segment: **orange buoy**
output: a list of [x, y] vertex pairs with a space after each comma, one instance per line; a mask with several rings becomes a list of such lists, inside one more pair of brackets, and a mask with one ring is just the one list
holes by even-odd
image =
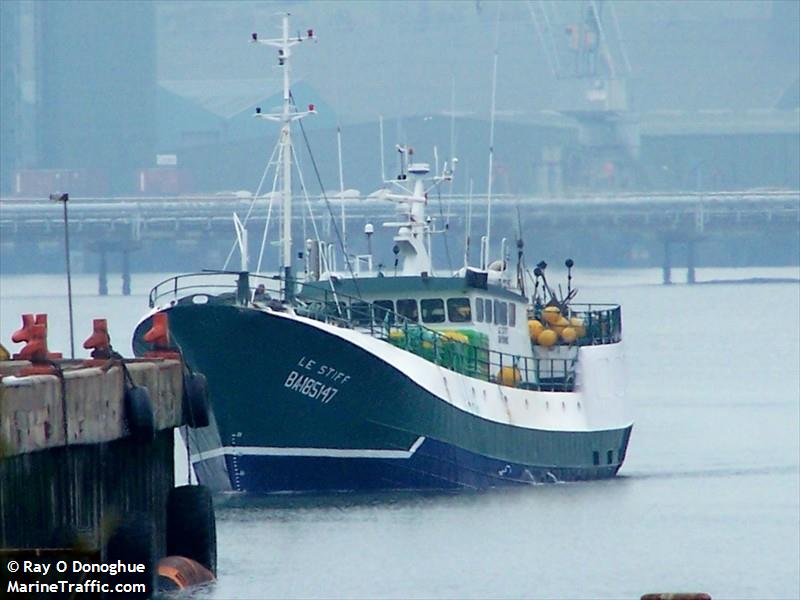
[[539, 335], [536, 340], [538, 344], [544, 347], [550, 347], [554, 345], [557, 341], [558, 337], [557, 333], [551, 329], [544, 329]]
[[535, 319], [528, 320], [529, 335], [531, 340], [535, 342], [538, 336], [544, 329], [544, 325], [539, 321]]
[[556, 323], [561, 316], [560, 313], [560, 309], [556, 306], [548, 306], [543, 309], [542, 313], [542, 317], [544, 321], [550, 324]]
[[159, 561], [157, 568], [158, 580], [158, 587], [160, 591], [173, 591], [185, 589], [189, 587], [215, 581], [213, 573], [199, 563], [191, 559], [180, 556], [167, 556]]
[[497, 382], [502, 385], [511, 386], [515, 386], [519, 384], [521, 380], [521, 372], [517, 367], [507, 366], [503, 366], [500, 370], [497, 376]]
[[569, 319], [571, 325], [575, 330], [578, 338], [586, 337], [586, 328], [582, 319], [577, 317], [573, 317]]
[[560, 336], [565, 328], [569, 326], [569, 322], [564, 316], [559, 316], [555, 323], [551, 324], [552, 329]]
[[568, 327], [564, 327], [560, 334], [562, 339], [566, 342], [572, 344], [577, 338], [577, 333], [575, 329], [571, 326], [566, 326]]

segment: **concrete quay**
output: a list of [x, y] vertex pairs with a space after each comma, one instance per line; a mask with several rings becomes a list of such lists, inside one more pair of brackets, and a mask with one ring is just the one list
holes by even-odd
[[[31, 552], [38, 556], [61, 549], [69, 558], [79, 555], [99, 565], [123, 563], [145, 565], [142, 573], [113, 578], [117, 582], [145, 584], [137, 594], [126, 589], [129, 596], [148, 597], [158, 588], [184, 580], [172, 565], [161, 568], [164, 557], [200, 570], [208, 581], [216, 569], [216, 533], [210, 494], [204, 486], [174, 486], [174, 428], [186, 425], [187, 380], [195, 375], [187, 374], [179, 355], [141, 359], [97, 358], [86, 360], [54, 360], [38, 355], [31, 360], [0, 361], [0, 555], [20, 561]], [[6, 580], [13, 574], [0, 572], [0, 585], [6, 586]], [[53, 582], [39, 578], [35, 584], [49, 585]]]
[[[113, 359], [96, 366], [85, 367], [83, 361], [65, 361], [61, 364], [63, 379], [56, 375], [17, 376], [21, 370], [31, 365], [29, 361], [12, 361], [0, 362], [0, 444], [5, 459], [41, 450], [54, 449], [74, 445], [99, 444], [121, 439], [127, 436], [128, 431], [124, 416], [125, 378], [121, 362]], [[183, 424], [181, 397], [183, 388], [182, 366], [179, 360], [156, 360], [126, 360], [125, 365], [135, 385], [147, 387], [152, 400], [157, 434], [166, 429], [170, 430]]]

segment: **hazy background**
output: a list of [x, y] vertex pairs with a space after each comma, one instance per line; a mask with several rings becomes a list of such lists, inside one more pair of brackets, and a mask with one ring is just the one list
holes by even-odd
[[[55, 191], [70, 192], [73, 269], [104, 272], [103, 246], [108, 250], [108, 269], [125, 271], [128, 250], [132, 271], [191, 270], [222, 267], [234, 234], [226, 204], [214, 228], [190, 230], [158, 212], [105, 216], [79, 211], [81, 198], [109, 199], [108, 211], [119, 196], [178, 198], [172, 206], [186, 217], [201, 217], [186, 197], [256, 189], [277, 138], [277, 124], [252, 118], [257, 106], [268, 112], [280, 104], [281, 76], [275, 49], [249, 43], [252, 31], [264, 38], [279, 35], [280, 14], [290, 10], [292, 31], [314, 30], [320, 41], [293, 47], [293, 94], [299, 107], [314, 103], [319, 113], [303, 121], [323, 182], [318, 184], [301, 131], [295, 126], [295, 146], [310, 195], [340, 190], [336, 127], [342, 130], [344, 186], [368, 194], [380, 187], [379, 115], [384, 118], [387, 176], [396, 174], [395, 143], [411, 144], [418, 160], [434, 162], [434, 145], [442, 162], [453, 154], [461, 159], [454, 183], [441, 193], [466, 194], [471, 181], [478, 199], [473, 232], [483, 228], [487, 193], [492, 66], [497, 49], [496, 124], [492, 178], [494, 194], [519, 197], [520, 218], [511, 209], [496, 214], [493, 242], [523, 234], [529, 263], [573, 258], [582, 266], [654, 267], [664, 264], [669, 240], [677, 242], [673, 265], [687, 265], [690, 243], [703, 241], [695, 259], [698, 266], [797, 265], [800, 253], [800, 229], [796, 220], [800, 174], [800, 3], [792, 1], [681, 1], [346, 2], [1, 1], [0, 272], [49, 272], [63, 269], [61, 208], [44, 200]], [[569, 203], [572, 198], [639, 194], [637, 207], [650, 210], [650, 194], [696, 194], [681, 200], [714, 208], [712, 192], [748, 193], [756, 204], [773, 191], [785, 190], [785, 205], [739, 215], [736, 202], [724, 205], [734, 220], [713, 232], [660, 230], [652, 225], [599, 222]], [[437, 266], [446, 254], [461, 256], [467, 220], [463, 200], [428, 208], [440, 225], [449, 219], [449, 249], [436, 237]], [[349, 211], [352, 252], [366, 252], [365, 223], [381, 223], [391, 216], [389, 203], [364, 203]], [[575, 219], [555, 221], [538, 213], [531, 197], [552, 199]], [[389, 234], [376, 226], [376, 262], [391, 261]], [[313, 210], [324, 217], [325, 238], [334, 239], [326, 208], [320, 201]], [[308, 238], [306, 222], [296, 224], [295, 239]], [[277, 248], [267, 249], [269, 268], [277, 268]], [[252, 224], [251, 247], [258, 243], [261, 225]], [[452, 205], [454, 218], [442, 216]]]
[[[316, 30], [320, 43], [299, 45], [293, 62], [297, 104], [316, 103], [320, 114], [305, 120], [326, 189], [338, 189], [335, 128], [343, 130], [345, 185], [370, 193], [381, 184], [377, 116], [386, 118], [386, 147], [408, 141], [423, 160], [432, 160], [432, 145], [462, 158], [454, 191], [486, 190], [492, 65], [496, 34], [498, 55], [495, 192], [553, 197], [567, 212], [575, 195], [784, 189], [795, 209], [800, 179], [799, 2], [597, 2], [609, 41], [608, 56], [579, 57], [566, 28], [586, 26], [587, 2], [43, 2], [0, 0], [0, 341], [7, 343], [23, 312], [48, 312], [51, 349], [68, 349], [61, 215], [20, 233], [2, 220], [10, 204], [55, 213], [43, 199], [58, 189], [79, 197], [172, 196], [255, 189], [275, 140], [277, 127], [251, 118], [256, 105], [268, 110], [278, 103], [279, 78], [274, 51], [248, 44], [251, 32], [277, 35], [278, 12], [292, 11], [294, 28]], [[623, 303], [636, 428], [621, 479], [478, 495], [335, 500], [223, 507], [219, 512], [220, 580], [215, 597], [636, 597], [648, 591], [704, 590], [719, 598], [789, 598], [798, 596], [798, 230], [759, 229], [708, 236], [697, 250], [698, 281], [772, 278], [770, 284], [660, 285], [664, 232], [633, 232], [589, 223], [557, 227], [532, 215], [524, 235], [529, 266], [544, 257], [557, 269], [567, 255], [576, 259], [582, 300]], [[93, 318], [108, 317], [115, 346], [127, 354], [132, 328], [146, 309], [148, 288], [175, 270], [220, 267], [232, 239], [233, 227], [179, 240], [178, 226], [134, 252], [131, 297], [120, 295], [119, 252], [109, 257], [110, 295], [98, 298], [96, 268], [105, 263], [79, 226], [71, 224], [77, 342]], [[685, 281], [688, 243], [674, 249], [675, 282]], [[463, 223], [454, 222], [453, 256], [460, 257]], [[613, 265], [649, 269], [588, 269]]]
[[[320, 43], [296, 46], [293, 66], [297, 104], [316, 103], [320, 114], [308, 120], [326, 187], [338, 188], [334, 126], [343, 126], [346, 185], [370, 192], [379, 178], [377, 115], [386, 117], [387, 148], [398, 141], [412, 143], [428, 161], [434, 143], [445, 157], [450, 154], [452, 113], [457, 116], [451, 144], [478, 189], [485, 189], [493, 53], [498, 36], [496, 190], [502, 193], [562, 193], [611, 188], [654, 190], [800, 188], [798, 138], [800, 53], [798, 3], [791, 1], [699, 1], [597, 2], [614, 72], [612, 76], [600, 51], [594, 71], [579, 67], [567, 27], [586, 27], [589, 2], [170, 2], [40, 2], [8, 0], [2, 1], [2, 164], [0, 194], [36, 195], [68, 180], [72, 195], [139, 194], [144, 170], [149, 194], [203, 192], [255, 188], [274, 139], [274, 126], [251, 119], [254, 108], [277, 105], [280, 79], [273, 49], [248, 44], [250, 32], [276, 36], [280, 12], [290, 11], [297, 31], [314, 28]], [[586, 90], [609, 85], [624, 87], [623, 97], [587, 106]], [[596, 110], [602, 131], [581, 131], [575, 113]], [[557, 164], [559, 182], [543, 180], [541, 169]], [[177, 165], [156, 165], [156, 154], [176, 155]], [[560, 57], [561, 69], [551, 68], [552, 57]], [[633, 124], [615, 131], [620, 120]]]

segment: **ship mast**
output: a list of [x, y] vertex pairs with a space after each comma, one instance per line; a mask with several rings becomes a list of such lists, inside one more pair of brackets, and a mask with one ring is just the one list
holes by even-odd
[[[425, 211], [428, 201], [428, 192], [444, 182], [452, 181], [455, 166], [459, 160], [455, 157], [445, 163], [441, 173], [427, 178], [430, 171], [430, 164], [420, 162], [409, 162], [414, 153], [411, 147], [396, 145], [400, 160], [400, 173], [395, 179], [383, 181], [386, 186], [369, 196], [373, 198], [392, 201], [400, 206], [399, 212], [405, 217], [406, 221], [384, 222], [383, 227], [399, 227], [393, 239], [395, 243], [395, 253], [403, 257], [402, 275], [433, 275], [430, 237], [432, 233], [441, 233], [441, 231], [434, 231], [430, 219], [426, 217]], [[431, 183], [426, 188], [426, 181]]]
[[498, 5], [495, 38], [495, 48], [493, 62], [490, 125], [490, 136], [489, 145], [487, 207], [486, 231], [485, 240], [481, 241], [485, 250], [482, 249], [482, 257], [481, 269], [486, 270], [490, 262], [491, 240], [492, 196], [493, 173], [495, 125], [497, 74], [499, 39], [499, 7]]
[[293, 287], [292, 280], [292, 260], [293, 256], [292, 229], [292, 153], [291, 122], [316, 112], [313, 104], [308, 105], [308, 111], [298, 111], [293, 108], [290, 85], [290, 69], [291, 47], [304, 41], [317, 40], [312, 29], [308, 29], [305, 37], [299, 36], [289, 38], [289, 12], [282, 17], [282, 34], [281, 38], [259, 39], [257, 33], [251, 35], [252, 42], [278, 48], [278, 66], [283, 69], [283, 99], [281, 113], [263, 114], [259, 108], [256, 109], [256, 117], [281, 122], [279, 170], [281, 170], [282, 188], [282, 269], [285, 282], [285, 298], [291, 300]]

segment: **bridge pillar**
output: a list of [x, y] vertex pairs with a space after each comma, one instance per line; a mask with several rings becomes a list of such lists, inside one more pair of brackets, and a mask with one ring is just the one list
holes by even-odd
[[98, 294], [101, 296], [108, 296], [107, 267], [107, 256], [105, 250], [99, 250], [99, 263], [98, 286]]
[[668, 240], [664, 240], [664, 248], [662, 268], [662, 277], [664, 285], [669, 285], [672, 283], [671, 278], [671, 242]]
[[687, 284], [693, 284], [696, 282], [695, 271], [695, 242], [691, 240], [687, 242]]
[[130, 252], [127, 248], [122, 251], [122, 294], [128, 297], [131, 293], [131, 283], [130, 260]]

